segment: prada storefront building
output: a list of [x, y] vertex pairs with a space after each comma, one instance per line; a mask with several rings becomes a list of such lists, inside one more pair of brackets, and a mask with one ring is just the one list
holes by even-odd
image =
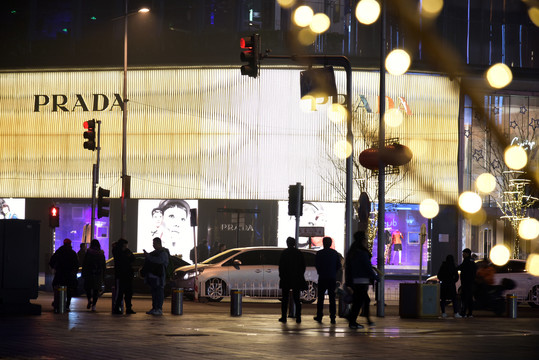
[[[287, 236], [294, 236], [295, 218], [287, 215], [288, 186], [300, 182], [304, 187], [304, 212], [300, 225], [324, 227], [324, 233], [333, 238], [337, 251], [344, 252], [344, 205], [346, 120], [330, 111], [331, 99], [300, 100], [300, 68], [283, 67], [263, 68], [258, 79], [241, 76], [238, 67], [136, 68], [128, 70], [127, 174], [131, 177], [130, 194], [126, 208], [126, 234], [132, 251], [151, 250], [151, 239], [159, 235], [172, 253], [181, 254], [188, 262], [195, 235], [199, 243], [206, 239], [208, 246], [221, 242], [228, 248], [239, 246], [284, 246]], [[100, 122], [100, 154], [99, 187], [110, 190], [112, 200], [110, 218], [96, 219], [95, 236], [110, 257], [110, 245], [120, 237], [120, 205], [122, 162], [123, 71], [116, 69], [0, 71], [0, 140], [0, 196], [15, 217], [41, 220], [41, 271], [46, 271], [48, 257], [68, 236], [77, 252], [80, 243], [88, 241], [88, 225], [91, 218], [92, 168], [98, 154], [83, 147], [83, 122], [94, 119]], [[427, 74], [408, 74], [398, 77], [387, 75], [386, 106], [403, 119], [398, 127], [386, 127], [386, 137], [395, 139], [413, 152], [413, 159], [396, 173], [386, 176], [386, 200], [388, 207], [386, 231], [402, 233], [402, 250], [392, 254], [387, 267], [417, 272], [420, 255], [428, 262], [432, 253], [439, 251], [440, 257], [457, 251], [457, 217], [453, 205], [458, 197], [459, 89], [448, 77]], [[354, 71], [352, 81], [354, 160], [377, 139], [379, 72]], [[444, 218], [445, 228], [435, 229], [428, 244], [421, 250], [417, 235], [420, 225], [428, 222], [417, 212], [417, 204], [426, 198], [434, 198], [451, 216]], [[376, 204], [378, 178], [365, 168], [357, 167], [354, 171], [354, 202], [364, 190]], [[52, 229], [48, 226], [48, 209], [54, 203], [60, 208], [60, 227]], [[335, 69], [338, 94], [344, 94], [346, 86], [345, 72]], [[188, 209], [198, 209], [198, 225], [195, 232], [191, 226]], [[300, 238], [301, 246], [308, 246], [309, 238]], [[345, 96], [339, 95], [337, 101], [342, 103]], [[171, 214], [172, 208], [183, 210]], [[310, 246], [318, 246], [314, 238]]]

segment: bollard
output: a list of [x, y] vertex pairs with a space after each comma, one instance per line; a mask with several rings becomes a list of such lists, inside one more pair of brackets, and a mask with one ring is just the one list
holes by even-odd
[[288, 313], [288, 317], [291, 318], [295, 318], [296, 316], [296, 307], [295, 302], [293, 296], [293, 292], [291, 289], [289, 293]]
[[184, 289], [182, 288], [173, 288], [172, 290], [171, 307], [171, 313], [175, 315], [183, 315], [183, 297]]
[[242, 295], [240, 290], [236, 289], [232, 290], [231, 291], [231, 308], [230, 310], [231, 316], [241, 316], [242, 314]]
[[55, 313], [59, 313], [62, 314], [66, 312], [67, 291], [67, 287], [65, 286], [59, 286], [55, 288], [55, 292], [54, 305], [55, 303], [54, 309]]
[[517, 307], [518, 305], [517, 300], [517, 296], [514, 294], [507, 294], [506, 297], [507, 317], [512, 318], [517, 318]]

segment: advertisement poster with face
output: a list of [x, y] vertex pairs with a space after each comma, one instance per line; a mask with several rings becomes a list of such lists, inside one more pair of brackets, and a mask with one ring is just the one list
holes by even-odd
[[153, 251], [153, 238], [157, 237], [161, 238], [163, 246], [169, 250], [171, 255], [181, 255], [184, 260], [189, 262], [189, 255], [191, 250], [194, 246], [194, 238], [193, 229], [190, 225], [190, 210], [198, 207], [198, 200], [184, 200], [170, 199], [168, 200], [139, 200], [138, 215], [138, 237], [137, 252], [143, 252], [144, 249], [149, 252]]
[[25, 219], [25, 199], [1, 198], [0, 199], [0, 219]]
[[[333, 240], [332, 247], [340, 253], [344, 255], [344, 223], [345, 207], [344, 203], [307, 202], [303, 202], [303, 214], [300, 218], [300, 227], [324, 227], [324, 236], [330, 236]], [[278, 247], [286, 247], [286, 240], [289, 236], [294, 237], [296, 220], [295, 216], [288, 216], [288, 201], [279, 201], [278, 231]], [[322, 237], [313, 237], [311, 240], [311, 248], [316, 249], [322, 249]], [[309, 248], [309, 238], [305, 237], [299, 237], [299, 248]]]

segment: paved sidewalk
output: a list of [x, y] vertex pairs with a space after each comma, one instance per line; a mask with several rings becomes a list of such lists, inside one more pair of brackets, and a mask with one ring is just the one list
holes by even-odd
[[184, 302], [184, 314], [180, 316], [170, 314], [170, 300], [165, 301], [165, 314], [159, 317], [144, 314], [151, 306], [151, 298], [138, 296], [134, 301], [135, 315], [112, 315], [110, 295], [99, 299], [96, 314], [86, 310], [86, 300], [82, 298], [74, 299], [71, 313], [54, 314], [51, 307], [52, 295], [47, 293], [42, 293], [35, 302], [43, 305], [42, 316], [0, 317], [0, 359], [155, 359], [280, 359], [284, 358], [307, 359], [363, 358], [368, 359], [479, 359], [486, 356], [490, 359], [537, 359], [539, 339], [539, 310], [525, 307], [518, 307], [525, 317], [515, 319], [501, 318], [486, 312], [480, 312], [472, 319], [400, 319], [396, 305], [388, 304], [385, 318], [374, 318], [377, 326], [358, 330], [351, 330], [344, 319], [337, 319], [337, 325], [330, 325], [327, 316], [320, 325], [311, 319], [316, 312], [314, 304], [304, 306], [303, 322], [297, 325], [293, 318], [286, 324], [278, 323], [280, 303], [273, 301], [243, 301], [243, 316], [230, 317], [230, 303], [202, 303]]

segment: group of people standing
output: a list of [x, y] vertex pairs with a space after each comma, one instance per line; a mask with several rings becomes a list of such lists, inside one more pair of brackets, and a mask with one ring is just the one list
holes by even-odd
[[[453, 255], [447, 255], [446, 259], [442, 264], [437, 274], [440, 284], [440, 308], [442, 313], [442, 317], [447, 317], [445, 309], [447, 300], [452, 301], [455, 318], [469, 317], [473, 317], [473, 292], [477, 269], [476, 265], [472, 257], [471, 250], [467, 248], [462, 251], [463, 259], [462, 263], [456, 267]], [[460, 271], [461, 289], [461, 298], [460, 307], [457, 298], [456, 282], [459, 280], [459, 275], [458, 271]]]
[[[367, 240], [364, 232], [356, 232], [354, 236], [354, 241], [346, 255], [345, 264], [346, 270], [345, 287], [347, 292], [350, 296], [352, 305], [347, 317], [351, 329], [364, 328], [356, 322], [360, 312], [363, 308], [363, 314], [367, 319], [369, 326], [374, 326], [374, 322], [370, 320], [369, 311], [370, 299], [368, 293], [368, 287], [376, 279], [377, 275], [371, 265], [371, 254], [368, 249]], [[307, 284], [304, 277], [306, 267], [303, 255], [297, 248], [295, 239], [290, 236], [287, 240], [287, 248], [282, 252], [279, 263], [280, 287], [282, 291], [281, 316], [278, 320], [283, 323], [287, 321], [289, 295], [291, 291], [295, 307], [295, 315], [296, 323], [301, 323], [301, 311], [300, 292], [307, 289]], [[332, 241], [331, 237], [323, 237], [323, 249], [317, 252], [315, 259], [315, 265], [319, 277], [318, 282], [318, 294], [317, 313], [313, 320], [322, 323], [325, 292], [327, 291], [329, 300], [329, 312], [331, 325], [336, 323], [336, 297], [335, 293], [337, 281], [337, 276], [342, 267], [340, 254], [335, 250], [331, 248]]]
[[[76, 294], [78, 285], [77, 274], [82, 264], [81, 276], [84, 280], [84, 287], [88, 301], [87, 310], [96, 311], [96, 305], [103, 285], [106, 263], [104, 253], [98, 240], [92, 239], [90, 246], [85, 252], [82, 245], [78, 255], [72, 248], [72, 241], [66, 237], [63, 243], [52, 256], [49, 262], [50, 267], [54, 270], [54, 276], [52, 284], [55, 289], [60, 286], [66, 286], [66, 310], [69, 311], [71, 300]], [[114, 258], [115, 284], [115, 289], [112, 314], [123, 314], [124, 303], [126, 314], [135, 314], [132, 305], [132, 298], [133, 292], [132, 283], [134, 275], [133, 264], [135, 260], [135, 256], [128, 247], [128, 241], [122, 238], [112, 245], [112, 253]], [[145, 281], [151, 287], [152, 301], [152, 308], [146, 314], [157, 315], [162, 315], [162, 309], [164, 298], [164, 287], [166, 282], [167, 270], [170, 255], [168, 250], [162, 246], [161, 239], [156, 237], [153, 241], [154, 250], [148, 254], [145, 250]], [[55, 301], [52, 305], [57, 313], [60, 306]]]
[[[61, 286], [66, 286], [66, 310], [69, 311], [71, 299], [76, 293], [78, 284], [77, 275], [80, 266], [82, 266], [81, 276], [84, 280], [84, 288], [88, 300], [87, 309], [91, 309], [91, 311], [96, 311], [96, 306], [102, 285], [105, 268], [105, 257], [98, 240], [92, 240], [80, 262], [78, 254], [72, 248], [72, 240], [65, 238], [63, 244], [52, 256], [49, 262], [49, 266], [54, 270], [54, 278], [52, 284], [54, 288]], [[57, 304], [55, 300], [53, 306], [57, 312], [59, 304]]]

